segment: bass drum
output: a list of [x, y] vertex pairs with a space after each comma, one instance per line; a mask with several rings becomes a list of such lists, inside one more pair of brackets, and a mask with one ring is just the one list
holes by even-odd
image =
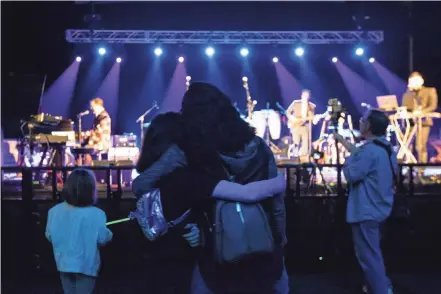
[[250, 124], [256, 129], [256, 135], [264, 139], [267, 124], [268, 124], [269, 132], [272, 140], [279, 140], [281, 133], [281, 121], [280, 114], [274, 110], [271, 109], [267, 110], [262, 110], [253, 112], [252, 120]]

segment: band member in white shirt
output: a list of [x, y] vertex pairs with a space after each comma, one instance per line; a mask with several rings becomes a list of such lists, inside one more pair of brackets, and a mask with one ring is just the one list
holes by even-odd
[[315, 110], [315, 105], [309, 101], [311, 94], [309, 90], [306, 89], [302, 91], [300, 100], [294, 100], [288, 108], [286, 112], [288, 120], [288, 126], [290, 129], [293, 141], [294, 147], [299, 150], [298, 157], [309, 157], [311, 150], [310, 146], [311, 144], [311, 121], [314, 116]]

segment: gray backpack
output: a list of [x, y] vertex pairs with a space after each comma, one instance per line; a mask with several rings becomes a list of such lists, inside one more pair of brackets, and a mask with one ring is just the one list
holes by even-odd
[[[215, 203], [214, 230], [213, 234], [214, 242], [214, 256], [216, 261], [220, 264], [224, 264], [237, 262], [247, 257], [258, 254], [271, 254], [274, 250], [274, 241], [267, 214], [261, 203], [249, 204], [219, 200]], [[234, 182], [234, 178], [225, 170], [229, 176], [229, 180]], [[248, 168], [243, 171], [246, 176]]]

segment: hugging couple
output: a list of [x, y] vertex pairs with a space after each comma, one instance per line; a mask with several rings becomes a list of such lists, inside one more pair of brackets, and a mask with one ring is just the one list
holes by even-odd
[[[156, 241], [160, 245], [155, 248], [165, 253], [159, 267], [155, 267], [154, 289], [149, 290], [157, 293], [228, 294], [289, 294], [288, 279], [284, 263], [283, 248], [286, 243], [285, 227], [286, 219], [284, 200], [285, 180], [283, 176], [278, 176], [275, 160], [271, 151], [264, 141], [255, 135], [255, 131], [247, 122], [242, 119], [229, 98], [217, 88], [207, 83], [192, 83], [184, 96], [180, 113], [166, 113], [158, 115], [147, 129], [137, 167], [140, 175], [133, 181], [133, 191], [138, 198], [154, 189], [160, 189], [163, 214], [168, 221], [176, 219], [191, 208], [191, 215], [181, 229], [173, 229]], [[218, 199], [246, 203], [260, 203], [266, 213], [274, 244], [272, 253], [253, 255], [239, 262], [219, 264], [215, 259], [213, 239], [215, 211], [215, 204]], [[192, 259], [192, 263], [180, 272], [176, 270], [178, 261]], [[236, 183], [228, 180], [236, 176]]]

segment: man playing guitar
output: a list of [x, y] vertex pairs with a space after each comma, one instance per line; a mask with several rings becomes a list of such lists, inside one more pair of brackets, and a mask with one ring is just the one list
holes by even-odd
[[299, 150], [298, 156], [301, 157], [305, 156], [309, 158], [311, 139], [311, 122], [314, 118], [315, 108], [315, 104], [309, 102], [310, 96], [310, 91], [306, 89], [302, 91], [300, 100], [294, 100], [291, 104], [286, 111], [286, 113], [288, 120], [288, 126], [292, 135], [293, 144], [295, 148]]
[[103, 101], [101, 98], [94, 98], [90, 103], [90, 107], [95, 116], [93, 124], [93, 129], [85, 133], [83, 145], [94, 149], [98, 154], [107, 153], [111, 145], [111, 119], [109, 115], [105, 109]]

